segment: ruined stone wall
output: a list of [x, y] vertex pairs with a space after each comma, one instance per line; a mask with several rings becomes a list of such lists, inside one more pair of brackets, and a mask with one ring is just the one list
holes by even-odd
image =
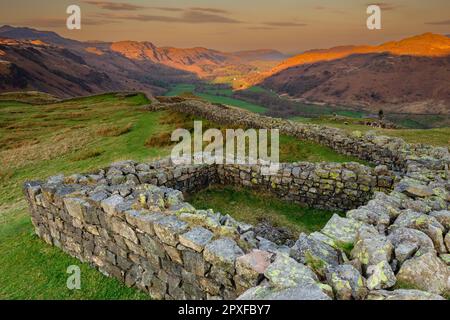
[[412, 145], [399, 138], [383, 136], [379, 136], [371, 132], [364, 134], [357, 131], [350, 134], [340, 129], [316, 125], [298, 123], [288, 120], [264, 116], [238, 108], [199, 101], [194, 99], [170, 98], [160, 97], [161, 104], [155, 103], [149, 106], [149, 110], [157, 110], [166, 109], [189, 114], [221, 124], [237, 125], [246, 128], [274, 128], [279, 129], [282, 134], [316, 142], [322, 145], [327, 146], [342, 154], [354, 156], [360, 159], [371, 162], [377, 165], [387, 165], [391, 170], [402, 171], [406, 170], [408, 160], [420, 158], [435, 158], [441, 161], [434, 161], [435, 169], [449, 168], [450, 159], [441, 160], [448, 152], [448, 148], [438, 148], [425, 145]]
[[255, 165], [224, 165], [218, 166], [218, 175], [221, 184], [231, 184], [268, 192], [281, 199], [294, 202], [321, 209], [345, 211], [359, 207], [369, 201], [373, 195], [374, 191], [384, 191], [389, 190], [394, 186], [395, 176], [384, 166], [372, 168], [356, 163], [315, 163], [301, 162], [303, 163], [282, 164], [277, 174], [261, 175], [261, 166]]
[[214, 212], [197, 210], [183, 200], [183, 194], [197, 191], [215, 183], [249, 186], [271, 192], [283, 198], [320, 207], [343, 209], [347, 207], [354, 208], [371, 197], [379, 181], [393, 181], [390, 176], [374, 176], [375, 170], [358, 164], [315, 164], [303, 163], [282, 165], [279, 174], [274, 176], [261, 176], [261, 165], [195, 165], [173, 166], [169, 159], [147, 164], [140, 164], [129, 161], [114, 164], [110, 167], [91, 174], [53, 177], [45, 182], [34, 182], [26, 184], [25, 193], [29, 202], [36, 233], [48, 243], [56, 246], [82, 261], [90, 263], [104, 273], [147, 292], [156, 299], [209, 299], [218, 298], [233, 299], [251, 287], [256, 286], [261, 275], [246, 264], [253, 255], [269, 263], [270, 252], [259, 251], [253, 253], [250, 249], [278, 248], [272, 242], [256, 239], [251, 226]]

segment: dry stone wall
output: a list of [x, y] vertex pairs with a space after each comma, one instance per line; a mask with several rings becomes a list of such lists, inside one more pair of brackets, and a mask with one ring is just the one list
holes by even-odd
[[[450, 157], [448, 149], [423, 146], [412, 146], [393, 138], [365, 136], [352, 137], [333, 129], [298, 126], [282, 120], [258, 117], [258, 124], [251, 114], [227, 110], [224, 114], [207, 112], [197, 102], [175, 101], [169, 107], [191, 112], [215, 121], [224, 120], [253, 126], [278, 127], [299, 137], [315, 140], [345, 153], [356, 155], [379, 164], [375, 169], [356, 164], [310, 164], [306, 163], [284, 164], [278, 175], [272, 177], [260, 176], [260, 166], [200, 165], [174, 166], [167, 160], [146, 164], [125, 161], [94, 173], [69, 176], [56, 176], [41, 182], [27, 182], [24, 189], [37, 235], [50, 244], [122, 281], [127, 285], [139, 288], [157, 299], [294, 299], [298, 300], [361, 299], [395, 300], [442, 299], [450, 294], [450, 190], [449, 169]], [[254, 227], [212, 210], [197, 210], [183, 200], [183, 193], [195, 192], [214, 183], [232, 184], [264, 190], [290, 201], [296, 201], [319, 207], [348, 210], [344, 216], [335, 214], [320, 231], [300, 235], [293, 247], [281, 246], [255, 234]], [[399, 170], [395, 175], [387, 168]]]

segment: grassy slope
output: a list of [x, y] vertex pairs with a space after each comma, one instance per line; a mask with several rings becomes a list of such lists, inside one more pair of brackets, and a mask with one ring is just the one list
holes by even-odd
[[[169, 133], [176, 127], [189, 125], [183, 117], [179, 118], [166, 112], [151, 113], [143, 110], [141, 106], [149, 103], [143, 95], [125, 98], [110, 94], [92, 97], [72, 100], [55, 104], [37, 106], [12, 102], [0, 102], [0, 286], [0, 299], [51, 299], [55, 298], [68, 299], [126, 299], [147, 298], [147, 296], [125, 287], [115, 280], [106, 278], [98, 272], [68, 256], [56, 248], [49, 247], [34, 235], [27, 208], [21, 192], [21, 186], [25, 180], [37, 179], [60, 173], [68, 174], [88, 171], [105, 166], [116, 160], [131, 159], [140, 161], [169, 155], [169, 148], [164, 144], [149, 147], [144, 145], [148, 138]], [[351, 158], [341, 156], [327, 148], [307, 142], [296, 141], [288, 137], [281, 137], [281, 160], [336, 161], [349, 161]], [[82, 267], [82, 290], [74, 292], [66, 289], [66, 268], [74, 263]], [[275, 211], [285, 215], [291, 208], [280, 205]], [[303, 209], [296, 207], [295, 211], [301, 213]], [[283, 222], [291, 223], [289, 219]]]
[[[195, 95], [213, 103], [218, 103], [225, 104], [241, 108], [257, 113], [263, 113], [268, 110], [261, 106], [240, 100], [231, 98], [232, 97], [214, 95], [219, 92], [218, 90], [214, 91], [211, 90], [207, 93], [195, 93]], [[175, 96], [180, 95], [184, 93], [193, 93], [195, 89], [195, 85], [189, 84], [179, 84], [174, 86], [170, 91], [166, 93], [166, 96]], [[230, 95], [231, 90], [220, 90], [223, 94]]]

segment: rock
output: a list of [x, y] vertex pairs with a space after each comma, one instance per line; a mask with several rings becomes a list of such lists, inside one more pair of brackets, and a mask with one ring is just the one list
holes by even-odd
[[394, 246], [392, 244], [385, 236], [369, 231], [370, 229], [366, 227], [362, 227], [358, 232], [355, 245], [351, 252], [351, 257], [360, 261], [363, 267], [366, 267], [370, 265], [378, 265], [381, 261], [390, 262], [392, 259]]
[[110, 225], [112, 231], [120, 235], [136, 244], [138, 243], [138, 239], [133, 229], [126, 223], [122, 220], [116, 217], [112, 217]]
[[120, 204], [124, 202], [124, 198], [119, 195], [114, 195], [102, 201], [101, 202], [101, 206], [106, 213], [110, 215], [117, 215], [118, 213], [117, 208]]
[[439, 211], [431, 212], [429, 215], [433, 217], [444, 227], [447, 232], [450, 230], [450, 211], [448, 210], [443, 210]]
[[203, 253], [205, 260], [217, 267], [221, 267], [224, 270], [230, 273], [234, 273], [234, 267], [235, 261], [237, 257], [244, 254], [241, 248], [237, 245], [235, 241], [229, 238], [221, 238], [207, 244], [205, 248]]
[[331, 285], [336, 298], [340, 300], [348, 300], [352, 299], [360, 300], [364, 299], [368, 292], [365, 284], [365, 280], [357, 270], [353, 266], [349, 265], [341, 265], [334, 267], [330, 267], [326, 275], [327, 282]]
[[433, 195], [433, 190], [430, 188], [426, 186], [420, 185], [411, 185], [407, 187], [406, 188], [403, 192], [404, 193], [409, 196], [413, 197], [417, 198], [415, 197], [423, 198], [428, 197]]
[[180, 235], [179, 240], [181, 244], [198, 252], [202, 252], [206, 244], [210, 242], [213, 236], [212, 232], [202, 227], [196, 227], [186, 233]]
[[155, 221], [154, 226], [155, 233], [162, 242], [166, 244], [170, 245], [174, 247], [179, 243], [179, 235], [186, 231], [188, 228], [188, 224], [185, 222], [180, 220], [174, 216], [168, 216]]
[[333, 239], [337, 247], [347, 247], [352, 245], [355, 241], [356, 235], [358, 230], [363, 224], [362, 222], [352, 219], [347, 218], [343, 218], [336, 214], [334, 214], [321, 231], [325, 235]]
[[423, 214], [409, 210], [406, 210], [397, 218], [393, 225], [390, 226], [390, 230], [394, 230], [398, 228], [410, 228], [419, 230], [423, 232], [429, 236], [433, 242], [435, 249], [440, 253], [445, 253], [444, 241], [443, 237], [443, 233], [445, 229], [434, 217]]
[[404, 262], [397, 275], [398, 285], [403, 288], [413, 288], [422, 290], [437, 294], [442, 294], [448, 292], [448, 279], [450, 275], [449, 271], [445, 263], [434, 254], [432, 253], [427, 253]]
[[260, 250], [267, 251], [273, 253], [283, 252], [284, 253], [289, 254], [290, 248], [286, 246], [280, 246], [262, 237], [257, 236], [256, 238], [258, 241], [258, 247]]
[[277, 289], [283, 289], [297, 286], [301, 284], [312, 284], [317, 283], [318, 279], [314, 272], [311, 269], [304, 265], [299, 263], [293, 259], [286, 254], [280, 253], [277, 254], [274, 262], [268, 266], [264, 274], [267, 279], [268, 279], [271, 286]]
[[421, 231], [415, 229], [405, 228], [398, 228], [391, 232], [388, 236], [388, 238], [394, 246], [395, 250], [394, 250], [396, 259], [401, 263], [415, 255], [417, 256], [429, 252], [434, 253], [436, 252], [432, 240], [426, 234]]
[[320, 240], [320, 236], [314, 236], [319, 233], [313, 233], [309, 236], [303, 233], [302, 233], [296, 243], [290, 250], [290, 256], [299, 262], [307, 265], [318, 274], [323, 277], [324, 277], [328, 266], [335, 266], [339, 264], [339, 254], [337, 250]]
[[391, 268], [390, 264], [386, 261], [382, 261], [376, 265], [371, 265], [367, 267], [367, 286], [369, 290], [373, 290], [384, 289], [390, 288], [395, 285], [396, 281], [395, 275]]
[[398, 289], [391, 291], [381, 290], [371, 291], [367, 297], [367, 300], [445, 300], [444, 298], [438, 295], [423, 291], [417, 290]]
[[377, 226], [379, 231], [384, 231], [390, 224], [390, 217], [386, 210], [380, 206], [377, 207], [373, 206], [369, 208], [361, 208], [353, 210], [347, 212], [346, 216], [355, 220], [360, 221], [366, 224]]
[[255, 287], [251, 288], [239, 296], [237, 300], [332, 300], [327, 294], [323, 292], [319, 285], [315, 284], [307, 284], [304, 285], [278, 290], [271, 288], [267, 285], [262, 285]]
[[237, 275], [243, 279], [246, 283], [248, 287], [256, 286], [263, 276], [268, 266], [270, 265], [273, 254], [268, 252], [255, 249], [249, 253], [245, 255], [241, 256], [236, 259], [236, 269]]
[[83, 221], [85, 216], [86, 208], [91, 206], [87, 203], [87, 202], [81, 199], [75, 198], [64, 198], [63, 201], [66, 209], [69, 215], [81, 221]]

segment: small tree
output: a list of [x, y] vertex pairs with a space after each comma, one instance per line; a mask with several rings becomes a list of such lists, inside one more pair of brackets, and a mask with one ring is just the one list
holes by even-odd
[[380, 109], [378, 113], [379, 120], [382, 121], [383, 121], [384, 117], [384, 113], [383, 109]]

